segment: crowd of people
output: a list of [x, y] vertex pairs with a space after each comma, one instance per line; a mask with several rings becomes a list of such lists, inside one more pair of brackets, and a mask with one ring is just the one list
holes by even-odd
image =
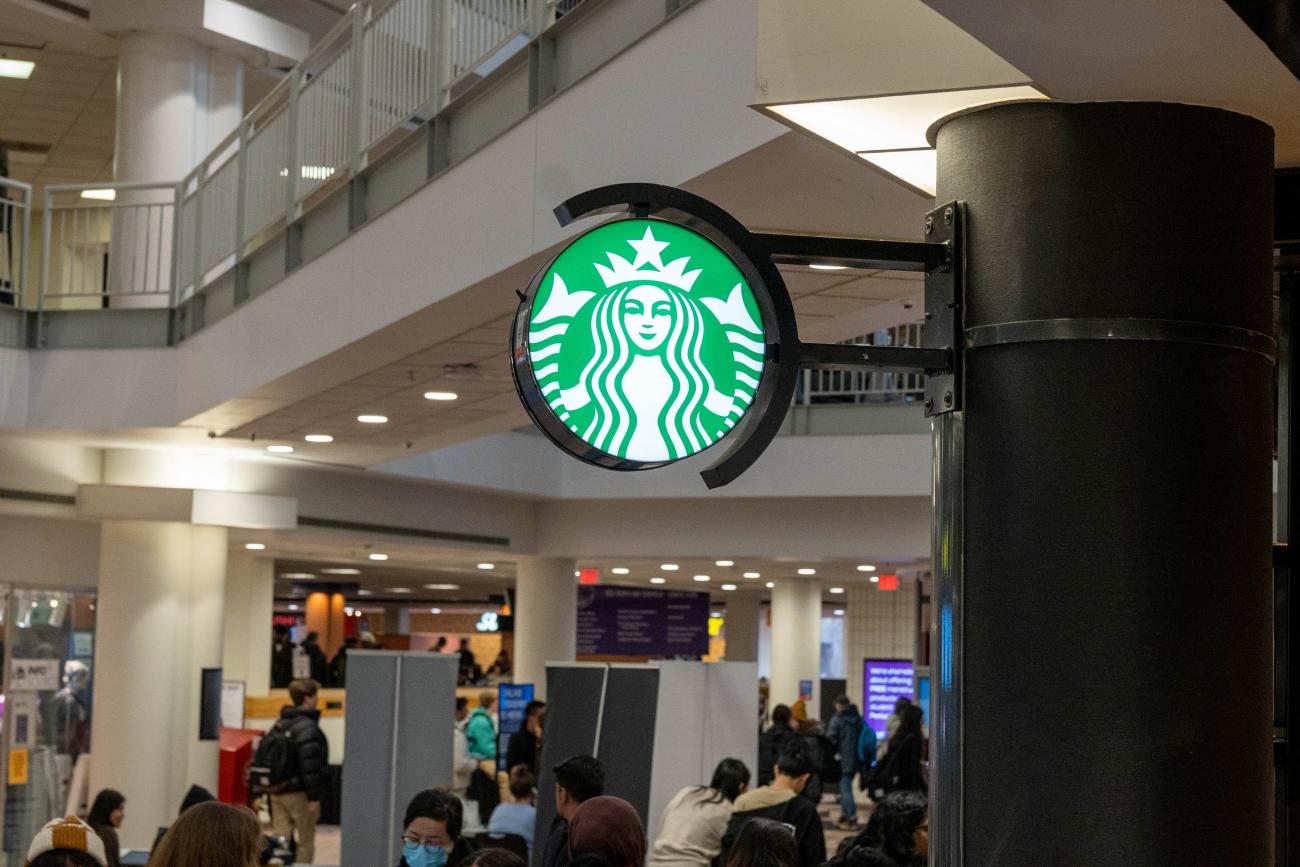
[[[926, 863], [928, 848], [927, 803], [923, 770], [924, 733], [920, 708], [901, 698], [880, 742], [847, 696], [835, 700], [835, 715], [825, 727], [783, 704], [773, 708], [770, 726], [760, 734], [756, 775], [740, 759], [722, 759], [708, 783], [679, 790], [662, 811], [656, 837], [650, 838], [634, 805], [606, 792], [606, 771], [599, 758], [574, 755], [552, 768], [555, 815], [543, 838], [534, 839], [546, 704], [529, 702], [522, 727], [507, 740], [505, 771], [498, 772], [494, 692], [484, 691], [472, 711], [466, 698], [456, 699], [454, 786], [418, 792], [407, 805], [400, 830], [401, 867], [712, 867], [917, 867]], [[290, 703], [260, 745], [250, 773], [256, 789], [269, 796], [271, 835], [250, 808], [219, 803], [204, 789], [192, 787], [171, 827], [159, 829], [149, 867], [249, 867], [270, 863], [312, 863], [328, 745], [318, 723], [319, 682], [303, 678], [289, 682]], [[49, 823], [33, 840], [28, 855], [29, 867], [120, 867], [118, 832], [128, 804], [123, 793], [105, 789], [96, 796], [85, 822], [72, 816]], [[819, 807], [823, 779], [837, 783], [840, 807], [839, 828], [853, 831], [830, 857]], [[855, 781], [873, 804], [866, 826], [858, 826]]]

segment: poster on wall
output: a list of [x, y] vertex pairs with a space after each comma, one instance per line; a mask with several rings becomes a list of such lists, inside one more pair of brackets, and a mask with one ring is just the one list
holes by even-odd
[[914, 664], [912, 660], [887, 659], [866, 659], [864, 663], [864, 688], [865, 704], [864, 713], [866, 722], [882, 741], [887, 735], [887, 719], [894, 711], [895, 704], [899, 698], [914, 699]]
[[534, 684], [500, 684], [498, 698], [499, 718], [498, 769], [502, 771], [510, 771], [506, 766], [508, 745], [511, 736], [524, 728], [526, 707], [534, 698]]
[[246, 685], [244, 681], [221, 681], [220, 723], [222, 727], [231, 728], [243, 728], [244, 724]]
[[583, 656], [675, 657], [680, 656], [702, 657], [709, 653], [708, 623], [710, 610], [708, 593], [682, 592], [597, 585], [579, 588], [577, 620], [577, 654]]
[[12, 689], [44, 691], [58, 690], [60, 686], [61, 665], [59, 659], [13, 659], [12, 664]]

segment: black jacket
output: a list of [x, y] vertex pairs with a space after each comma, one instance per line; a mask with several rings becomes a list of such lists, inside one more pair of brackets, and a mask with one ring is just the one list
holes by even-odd
[[309, 664], [310, 676], [320, 684], [328, 684], [329, 663], [324, 650], [316, 643], [309, 644], [303, 643], [302, 648], [309, 658]]
[[816, 807], [806, 799], [796, 796], [776, 805], [756, 809], [733, 812], [723, 837], [721, 852], [713, 863], [717, 865], [726, 865], [731, 848], [745, 823], [752, 818], [767, 818], [793, 826], [795, 830], [795, 839], [799, 860], [797, 867], [819, 867], [827, 861], [823, 824]]
[[894, 780], [885, 782], [886, 791], [916, 791], [926, 789], [921, 774], [921, 760], [922, 746], [920, 738], [913, 734], [907, 734], [895, 743], [891, 743], [885, 762], [891, 762]]
[[512, 734], [509, 738], [506, 753], [506, 770], [508, 771], [521, 764], [529, 768], [535, 775], [538, 771], [539, 757], [538, 739], [536, 735], [525, 728]]
[[760, 735], [759, 740], [757, 780], [759, 786], [768, 785], [773, 781], [773, 767], [788, 742], [797, 735], [790, 727], [774, 725]]
[[568, 850], [569, 824], [565, 819], [557, 815], [552, 824], [550, 831], [540, 849], [540, 854], [536, 849], [533, 854], [541, 859], [537, 863], [538, 867], [566, 867], [570, 861]]
[[316, 710], [306, 710], [293, 706], [287, 706], [282, 709], [280, 717], [297, 751], [297, 778], [287, 787], [286, 792], [306, 792], [309, 801], [320, 801], [324, 793], [329, 753], [327, 740], [319, 726], [320, 711]]
[[271, 688], [286, 688], [293, 679], [293, 667], [294, 645], [288, 641], [278, 644], [273, 644], [271, 664]]

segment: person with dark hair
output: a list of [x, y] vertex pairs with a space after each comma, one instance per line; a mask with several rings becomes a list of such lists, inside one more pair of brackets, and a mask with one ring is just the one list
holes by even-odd
[[26, 864], [30, 867], [107, 867], [104, 845], [89, 825], [72, 816], [48, 822], [36, 835], [29, 846]]
[[310, 671], [310, 678], [320, 684], [328, 683], [328, 658], [319, 643], [319, 633], [310, 631], [302, 644], [302, 650], [308, 656]]
[[925, 867], [928, 856], [928, 802], [925, 794], [917, 791], [900, 791], [885, 796], [876, 806], [864, 830], [845, 844], [841, 852], [830, 864], [836, 867], [866, 867], [877, 863], [873, 858], [877, 855], [885, 860], [878, 862], [891, 867]]
[[282, 624], [275, 624], [273, 628], [273, 636], [271, 666], [271, 687], [277, 689], [286, 688], [293, 679], [293, 668], [294, 646], [291, 640], [289, 627]]
[[824, 830], [816, 806], [800, 795], [815, 770], [804, 742], [795, 739], [781, 754], [774, 769], [774, 780], [771, 785], [752, 790], [737, 798], [734, 810], [723, 838], [721, 855], [714, 864], [726, 864], [730, 856], [730, 851], [746, 822], [755, 818], [771, 819], [793, 827], [799, 867], [818, 867], [826, 861]]
[[854, 778], [858, 771], [858, 744], [864, 724], [864, 720], [856, 707], [845, 694], [834, 699], [835, 714], [825, 734], [838, 754], [840, 775], [838, 782], [840, 795], [841, 816], [837, 823], [840, 828], [857, 829], [857, 808], [853, 788]]
[[725, 867], [798, 867], [798, 853], [795, 846], [795, 837], [788, 825], [770, 819], [752, 818], [744, 823], [731, 848]]
[[289, 841], [297, 830], [297, 859], [310, 865], [315, 857], [315, 829], [325, 788], [329, 751], [327, 738], [319, 727], [320, 712], [318, 708], [320, 683], [312, 679], [293, 680], [288, 687], [292, 705], [283, 707], [275, 727], [288, 736], [291, 774], [270, 793], [272, 824], [275, 834]]
[[648, 862], [649, 867], [707, 867], [721, 851], [723, 837], [732, 813], [734, 801], [749, 788], [750, 771], [739, 759], [727, 758], [719, 763], [708, 786], [692, 786], [680, 790], [664, 809], [661, 827]]
[[539, 770], [543, 724], [546, 702], [534, 700], [526, 703], [524, 726], [518, 731], [512, 734], [508, 741], [506, 755], [506, 768], [513, 768], [519, 765], [524, 765], [536, 775]]
[[569, 862], [570, 822], [581, 804], [604, 793], [604, 768], [601, 762], [592, 756], [583, 755], [569, 758], [554, 768], [556, 816], [547, 837], [542, 846], [538, 867], [565, 867]]
[[885, 753], [885, 757], [872, 772], [871, 779], [872, 792], [919, 792], [927, 787], [920, 775], [920, 751], [923, 735], [920, 725], [920, 708], [910, 703], [901, 712], [897, 730], [887, 742], [889, 748]]
[[789, 706], [779, 703], [772, 711], [772, 725], [759, 736], [757, 779], [758, 785], [762, 786], [770, 784], [773, 779], [772, 769], [775, 765], [779, 756], [791, 739], [796, 737], [797, 733], [791, 724], [791, 710]]
[[570, 823], [569, 850], [573, 867], [642, 867], [646, 854], [646, 840], [639, 816], [631, 805], [623, 799], [611, 796], [597, 796], [583, 802], [576, 810]]
[[257, 816], [247, 807], [237, 807], [214, 801], [198, 804], [184, 811], [167, 832], [149, 861], [149, 867], [253, 867], [258, 865], [264, 842]]
[[488, 847], [476, 851], [464, 867], [526, 867], [526, 862], [519, 855], [506, 849], [495, 847]]
[[515, 765], [509, 772], [509, 791], [514, 803], [501, 803], [493, 810], [486, 830], [491, 833], [514, 834], [524, 838], [530, 854], [532, 849], [536, 819], [535, 795], [536, 785], [536, 778], [530, 769], [523, 765]]
[[460, 799], [446, 790], [429, 789], [417, 793], [407, 807], [403, 821], [404, 830], [402, 836], [403, 856], [397, 867], [460, 867], [472, 856], [472, 849], [462, 836], [463, 814]]
[[100, 838], [104, 845], [106, 860], [106, 867], [120, 867], [120, 845], [116, 830], [121, 827], [125, 814], [124, 810], [126, 799], [120, 792], [112, 789], [104, 789], [97, 794], [85, 821]]
[[347, 636], [344, 641], [344, 645], [340, 648], [330, 662], [328, 671], [331, 685], [335, 687], [346, 687], [347, 654], [349, 650], [358, 648], [360, 644], [359, 639], [355, 636]]

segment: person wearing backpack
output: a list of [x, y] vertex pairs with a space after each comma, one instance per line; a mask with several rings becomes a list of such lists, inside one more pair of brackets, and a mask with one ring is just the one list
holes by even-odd
[[325, 786], [329, 752], [327, 739], [319, 727], [320, 712], [317, 708], [320, 684], [312, 679], [299, 679], [289, 683], [289, 694], [293, 704], [283, 708], [279, 720], [261, 740], [250, 768], [253, 784], [270, 797], [272, 823], [275, 834], [289, 841], [297, 833], [296, 861], [310, 865], [314, 861], [316, 823]]
[[868, 781], [876, 759], [876, 753], [878, 746], [878, 737], [873, 728], [865, 721], [858, 741], [857, 752], [858, 764], [860, 775], [860, 785], [863, 791], [869, 793]]

